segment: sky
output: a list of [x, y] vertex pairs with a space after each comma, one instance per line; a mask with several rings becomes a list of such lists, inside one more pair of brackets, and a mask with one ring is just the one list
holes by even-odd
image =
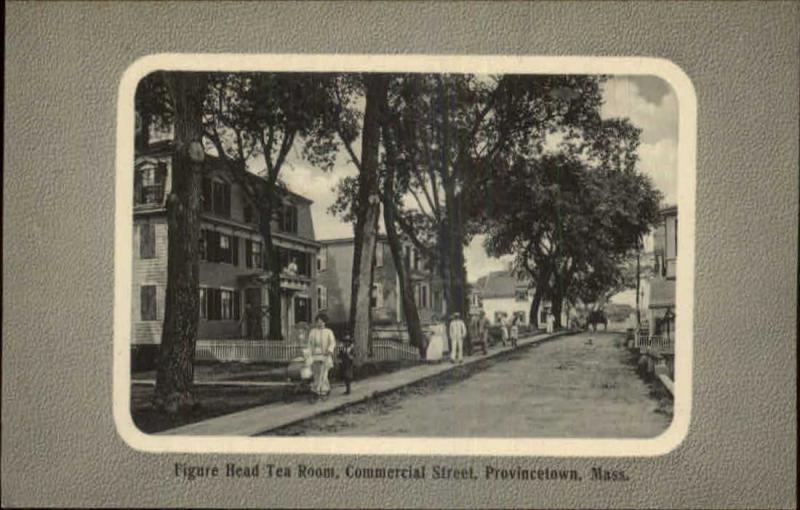
[[[677, 168], [678, 113], [677, 97], [668, 84], [659, 78], [650, 76], [619, 76], [606, 81], [603, 90], [604, 104], [600, 112], [604, 118], [627, 117], [636, 126], [642, 129], [641, 144], [639, 148], [640, 168], [643, 173], [650, 176], [656, 188], [664, 193], [664, 204], [676, 204]], [[311, 208], [317, 240], [354, 236], [352, 224], [342, 222], [328, 213], [327, 209], [336, 199], [332, 190], [341, 177], [356, 175], [357, 171], [343, 150], [337, 158], [337, 163], [331, 172], [324, 172], [303, 161], [296, 150], [280, 173], [281, 177], [290, 189], [305, 196], [314, 202]], [[474, 281], [492, 271], [505, 269], [511, 257], [497, 259], [488, 257], [482, 245], [483, 236], [477, 236], [465, 250], [468, 279]], [[356, 153], [360, 152], [360, 141], [353, 145]]]

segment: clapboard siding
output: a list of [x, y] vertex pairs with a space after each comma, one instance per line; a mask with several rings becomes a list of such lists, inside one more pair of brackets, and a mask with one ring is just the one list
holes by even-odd
[[[165, 216], [153, 216], [136, 217], [134, 224], [132, 289], [132, 308], [131, 312], [132, 330], [132, 344], [155, 344], [160, 343], [161, 337], [162, 323], [164, 316], [165, 293], [167, 281], [167, 226]], [[156, 285], [156, 301], [157, 321], [141, 321], [141, 289], [142, 285]], [[155, 229], [155, 258], [142, 259], [140, 255], [140, 231], [141, 225], [147, 223], [153, 224]]]

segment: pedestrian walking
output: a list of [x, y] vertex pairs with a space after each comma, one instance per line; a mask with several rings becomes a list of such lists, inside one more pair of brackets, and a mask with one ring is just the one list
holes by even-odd
[[426, 361], [440, 361], [443, 355], [446, 335], [444, 325], [439, 321], [438, 317], [434, 315], [432, 318], [432, 322], [427, 329], [428, 343], [426, 351]]
[[507, 346], [508, 340], [509, 338], [508, 323], [505, 315], [502, 315], [499, 320], [501, 337], [501, 341], [503, 346]]
[[519, 317], [515, 315], [512, 319], [510, 327], [510, 340], [512, 348], [516, 348], [518, 343], [518, 321]]
[[316, 318], [315, 322], [315, 326], [309, 334], [309, 344], [311, 351], [313, 362], [312, 368], [313, 374], [313, 381], [311, 386], [311, 390], [317, 398], [326, 398], [330, 392], [330, 384], [328, 375], [330, 370], [333, 366], [333, 357], [336, 343], [334, 333], [326, 327], [327, 317], [324, 313], [319, 313]]
[[481, 310], [478, 319], [478, 341], [484, 355], [488, 354], [489, 323], [485, 313], [485, 311]]
[[343, 339], [343, 345], [339, 353], [341, 376], [345, 384], [346, 388], [345, 394], [351, 394], [351, 384], [354, 378], [354, 367], [356, 354], [354, 344], [353, 344], [349, 335], [345, 335]]
[[467, 327], [461, 319], [459, 313], [453, 313], [449, 329], [449, 334], [451, 342], [451, 363], [463, 363], [463, 340], [467, 333]]

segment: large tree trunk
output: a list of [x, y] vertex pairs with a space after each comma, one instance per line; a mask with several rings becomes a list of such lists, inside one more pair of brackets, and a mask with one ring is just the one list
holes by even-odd
[[561, 315], [563, 307], [563, 295], [559, 293], [554, 297], [551, 306], [551, 310], [554, 317], [554, 328], [558, 329], [562, 328]]
[[[259, 207], [260, 213], [260, 218], [259, 229], [265, 243], [263, 256], [266, 258], [266, 269], [268, 273], [267, 289], [268, 293], [269, 321], [268, 338], [274, 340], [282, 338], [281, 296], [280, 287], [280, 277], [281, 271], [279, 253], [273, 242], [272, 234], [271, 221], [273, 216], [271, 205], [267, 205]], [[267, 197], [268, 204], [271, 204], [274, 197]]]
[[542, 299], [542, 292], [538, 286], [534, 289], [534, 293], [529, 312], [530, 322], [531, 327], [538, 330], [538, 320], [539, 310]]
[[[469, 321], [468, 313], [469, 309], [466, 287], [466, 276], [465, 263], [463, 251], [464, 247], [463, 223], [461, 211], [461, 195], [455, 191], [455, 183], [451, 178], [444, 181], [445, 195], [445, 211], [449, 227], [447, 235], [446, 253], [449, 269], [449, 280], [447, 284], [449, 291], [448, 313], [452, 316], [453, 313], [459, 313], [465, 322]], [[469, 356], [472, 351], [472, 343], [468, 333], [467, 340], [464, 344], [464, 353]]]
[[202, 134], [202, 110], [206, 79], [205, 75], [198, 73], [173, 73], [164, 75], [171, 92], [174, 106], [175, 147], [172, 159], [172, 189], [167, 202], [168, 237], [167, 282], [161, 345], [158, 359], [154, 400], [156, 407], [171, 413], [186, 411], [194, 406], [193, 381], [193, 366], [199, 316], [199, 260], [198, 243], [200, 226], [199, 213], [199, 199], [203, 165]]
[[364, 74], [366, 90], [366, 103], [362, 134], [361, 166], [359, 176], [359, 191], [352, 278], [350, 322], [353, 338], [359, 357], [371, 352], [370, 334], [371, 330], [371, 296], [374, 255], [380, 209], [380, 193], [378, 183], [378, 158], [380, 139], [380, 123], [381, 105], [385, 104], [388, 91], [388, 75], [378, 74]]
[[386, 235], [389, 240], [389, 248], [392, 252], [392, 256], [397, 273], [400, 289], [400, 298], [402, 303], [410, 344], [418, 348], [420, 358], [425, 360], [425, 354], [428, 349], [428, 343], [422, 330], [417, 309], [417, 305], [414, 301], [414, 292], [411, 286], [411, 279], [403, 262], [403, 247], [397, 232], [397, 226], [395, 222], [394, 185], [395, 165], [397, 161], [395, 156], [394, 147], [385, 127], [383, 141], [386, 149], [387, 163], [386, 173], [383, 186], [383, 221], [386, 226]]

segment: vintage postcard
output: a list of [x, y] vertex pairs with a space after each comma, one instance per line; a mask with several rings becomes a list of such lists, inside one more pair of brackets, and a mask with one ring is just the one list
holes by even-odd
[[[651, 58], [164, 54], [140, 58], [124, 74], [119, 87], [116, 202], [114, 415], [119, 435], [133, 448], [153, 452], [179, 452], [626, 457], [664, 455], [685, 438], [691, 414], [696, 120], [696, 99], [691, 81], [674, 63]], [[345, 473], [308, 471], [314, 477], [371, 478], [390, 475], [354, 465]], [[486, 478], [570, 476], [575, 473], [511, 473], [499, 467]], [[402, 478], [429, 478], [425, 465], [393, 473]]]

